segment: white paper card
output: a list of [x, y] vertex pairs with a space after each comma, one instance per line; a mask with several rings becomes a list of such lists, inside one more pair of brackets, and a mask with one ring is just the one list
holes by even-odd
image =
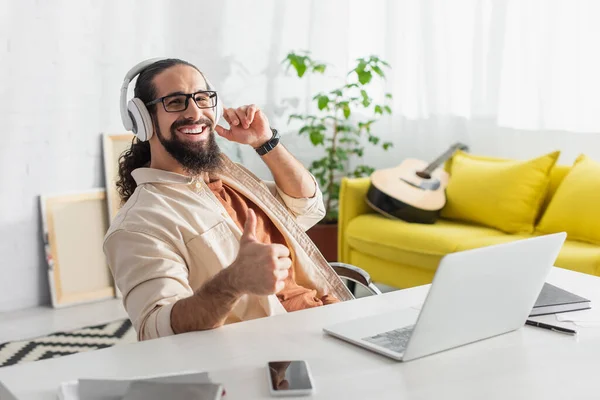
[[558, 321], [563, 322], [570, 322], [578, 326], [583, 327], [600, 327], [600, 313], [595, 309], [587, 309], [589, 310], [584, 310], [565, 313], [557, 314], [555, 316]]

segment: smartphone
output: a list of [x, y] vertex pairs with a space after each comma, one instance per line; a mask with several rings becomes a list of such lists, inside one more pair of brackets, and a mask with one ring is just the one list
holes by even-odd
[[314, 391], [314, 387], [310, 371], [306, 362], [302, 360], [295, 360], [293, 361], [272, 361], [268, 363], [268, 377], [270, 392], [272, 396], [302, 396], [311, 395]]

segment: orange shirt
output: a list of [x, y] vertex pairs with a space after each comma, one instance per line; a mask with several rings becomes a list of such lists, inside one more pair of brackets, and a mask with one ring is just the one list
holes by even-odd
[[[230, 216], [242, 230], [245, 224], [247, 211], [249, 207], [255, 212], [257, 219], [256, 234], [257, 240], [264, 244], [270, 244], [275, 243], [286, 245], [284, 237], [274, 224], [258, 206], [228, 186], [223, 184], [221, 180], [216, 180], [208, 184], [209, 187], [225, 208]], [[303, 287], [296, 283], [295, 278], [294, 260], [292, 258], [292, 266], [286, 279], [284, 288], [276, 295], [283, 306], [288, 312], [340, 302], [333, 295], [328, 295], [318, 298], [316, 290]]]

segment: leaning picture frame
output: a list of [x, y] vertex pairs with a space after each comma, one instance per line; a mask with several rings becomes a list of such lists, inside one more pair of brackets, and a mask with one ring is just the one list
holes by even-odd
[[121, 155], [125, 150], [129, 149], [133, 141], [134, 135], [130, 133], [123, 133], [109, 134], [103, 134], [103, 153], [104, 169], [105, 185], [107, 193], [107, 201], [109, 221], [113, 220], [121, 206], [121, 201], [117, 189], [116, 183], [118, 179], [119, 159]]
[[115, 297], [115, 289], [112, 277], [103, 252], [103, 242], [108, 226], [108, 220], [106, 200], [106, 191], [102, 189], [94, 189], [89, 191], [46, 195], [40, 197], [44, 247], [47, 264], [52, 306], [56, 308], [106, 299]]
[[[105, 133], [103, 136], [103, 152], [104, 170], [105, 184], [107, 196], [107, 201], [108, 219], [111, 223], [122, 205], [120, 196], [118, 192], [116, 184], [118, 179], [119, 163], [119, 158], [131, 145], [135, 136], [133, 133], [117, 133], [113, 134]], [[115, 296], [121, 298], [122, 294], [115, 285]]]

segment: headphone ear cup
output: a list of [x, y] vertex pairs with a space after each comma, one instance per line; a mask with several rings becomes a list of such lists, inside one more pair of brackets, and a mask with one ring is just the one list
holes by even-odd
[[137, 98], [133, 98], [128, 103], [128, 111], [133, 121], [133, 131], [139, 141], [147, 141], [152, 137], [153, 131], [153, 125], [151, 116], [147, 108], [141, 99]]

